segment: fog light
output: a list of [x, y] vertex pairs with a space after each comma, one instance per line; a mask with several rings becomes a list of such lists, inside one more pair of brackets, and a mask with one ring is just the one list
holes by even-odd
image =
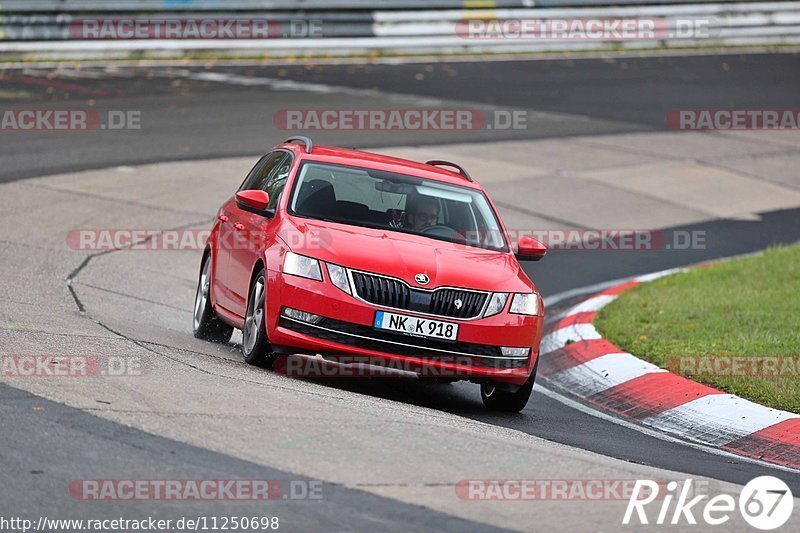
[[283, 311], [283, 315], [290, 318], [300, 321], [312, 324], [316, 324], [323, 320], [323, 317], [303, 311], [298, 310], [291, 308], [286, 307]]
[[506, 347], [501, 347], [501, 352], [503, 356], [508, 357], [514, 357], [519, 358], [524, 357], [528, 357], [530, 353], [530, 348]]

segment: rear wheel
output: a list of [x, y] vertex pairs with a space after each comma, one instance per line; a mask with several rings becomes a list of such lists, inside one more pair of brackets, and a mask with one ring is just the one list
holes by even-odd
[[265, 324], [266, 292], [265, 270], [263, 268], [255, 277], [250, 288], [244, 326], [243, 331], [242, 352], [246, 362], [251, 365], [267, 367], [271, 366], [274, 356], [267, 337]]
[[214, 342], [227, 343], [230, 339], [234, 328], [221, 321], [214, 315], [210, 299], [211, 271], [211, 256], [207, 255], [202, 266], [195, 300], [193, 324], [193, 333], [196, 338]]
[[485, 406], [493, 410], [507, 412], [519, 412], [524, 409], [527, 404], [532, 393], [538, 367], [538, 359], [531, 375], [525, 383], [517, 391], [513, 392], [503, 390], [491, 383], [487, 383], [481, 384], [481, 398]]

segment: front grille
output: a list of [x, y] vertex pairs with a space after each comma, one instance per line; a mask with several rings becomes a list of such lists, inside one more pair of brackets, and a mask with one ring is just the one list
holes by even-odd
[[357, 272], [352, 273], [356, 294], [364, 300], [375, 305], [453, 318], [460, 318], [465, 319], [478, 317], [483, 309], [489, 293], [447, 288], [437, 289], [433, 291], [426, 291], [412, 288], [399, 280]]
[[[429, 311], [431, 314], [447, 316], [458, 318], [465, 318], [478, 316], [483, 308], [488, 295], [485, 293], [472, 292], [454, 289], [441, 289], [434, 292], [432, 295]], [[461, 307], [457, 308], [455, 301], [461, 300]]]
[[[298, 322], [281, 316], [279, 326], [311, 336], [345, 345], [397, 355], [417, 357], [446, 357], [455, 355], [471, 358], [471, 366], [503, 369], [524, 368], [527, 364], [527, 359], [504, 359], [498, 346], [461, 342], [452, 343], [406, 336], [378, 330], [369, 327], [328, 318], [315, 325]], [[436, 349], [443, 350], [448, 353], [434, 351]]]
[[353, 272], [353, 279], [358, 296], [369, 302], [380, 306], [411, 310], [411, 298], [412, 292], [411, 288], [400, 281], [382, 277], [369, 275], [358, 272]]

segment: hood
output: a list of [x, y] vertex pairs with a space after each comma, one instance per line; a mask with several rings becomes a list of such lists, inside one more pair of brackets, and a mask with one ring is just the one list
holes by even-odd
[[[449, 286], [499, 292], [529, 292], [534, 288], [512, 254], [482, 249], [405, 233], [288, 217], [279, 234], [293, 252], [354, 269], [400, 278], [413, 287], [435, 288], [442, 286]], [[424, 286], [418, 284], [414, 278], [419, 273], [427, 274], [431, 282]]]

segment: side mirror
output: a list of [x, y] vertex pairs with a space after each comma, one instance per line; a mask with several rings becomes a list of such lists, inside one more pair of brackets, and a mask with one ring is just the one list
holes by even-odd
[[261, 216], [270, 217], [274, 216], [274, 211], [268, 209], [270, 199], [268, 194], [262, 190], [247, 190], [236, 193], [236, 205], [241, 209]]
[[547, 247], [539, 241], [531, 237], [525, 236], [519, 237], [518, 246], [518, 252], [515, 254], [518, 260], [531, 261], [539, 261], [547, 254]]

